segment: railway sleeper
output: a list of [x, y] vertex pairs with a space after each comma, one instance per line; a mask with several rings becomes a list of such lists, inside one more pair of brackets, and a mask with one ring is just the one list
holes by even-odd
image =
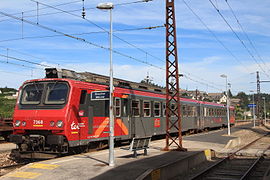
[[230, 176], [234, 177], [237, 176], [241, 177], [244, 173], [243, 171], [226, 171], [228, 172], [220, 171], [216, 171], [211, 174], [216, 175], [218, 175], [219, 177], [219, 175], [227, 177], [232, 177]]
[[239, 177], [233, 177], [235, 178], [229, 177], [220, 177], [215, 176], [211, 177], [201, 178], [204, 180], [239, 180]]
[[243, 171], [246, 171], [242, 169], [237, 170], [233, 170], [227, 169], [226, 170], [222, 169], [218, 169], [215, 171], [213, 171], [213, 174], [224, 174], [225, 175], [229, 173], [231, 176], [231, 174], [236, 175], [240, 173], [241, 175]]

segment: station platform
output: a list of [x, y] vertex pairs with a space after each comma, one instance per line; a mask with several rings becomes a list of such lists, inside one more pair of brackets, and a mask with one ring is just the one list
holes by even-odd
[[[239, 126], [233, 127], [231, 136], [227, 136], [227, 129], [208, 132], [184, 137], [183, 146], [189, 150], [186, 152], [162, 151], [165, 145], [165, 139], [152, 141], [148, 150], [148, 156], [143, 156], [143, 150], [138, 152], [137, 158], [133, 158], [133, 153], [119, 148], [115, 148], [115, 166], [113, 167], [108, 166], [108, 150], [87, 153], [65, 157], [33, 163], [27, 165], [0, 178], [4, 180], [25, 179], [50, 180], [79, 179], [85, 180], [92, 179], [122, 179], [170, 179], [207, 160], [213, 155], [209, 149], [211, 149], [217, 152], [223, 152], [229, 149], [230, 150], [239, 145], [237, 143], [242, 141], [237, 139], [246, 139], [245, 142], [252, 141], [252, 138], [246, 138], [246, 134], [249, 133], [259, 135], [267, 132], [267, 130], [256, 129], [251, 127], [251, 123]], [[230, 143], [235, 140], [236, 139], [236, 143]]]

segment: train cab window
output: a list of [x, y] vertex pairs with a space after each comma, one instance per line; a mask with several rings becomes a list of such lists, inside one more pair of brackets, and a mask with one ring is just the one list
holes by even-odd
[[154, 116], [156, 117], [160, 117], [161, 115], [161, 103], [159, 102], [154, 102]]
[[144, 101], [143, 103], [143, 107], [144, 117], [150, 117], [151, 115], [151, 105], [149, 101]]
[[140, 101], [138, 100], [132, 100], [131, 104], [132, 114], [133, 117], [139, 117], [140, 115]]
[[119, 98], [115, 98], [114, 105], [115, 111], [115, 115], [116, 117], [120, 117], [121, 115], [121, 99]]
[[85, 104], [86, 100], [87, 90], [82, 90], [81, 93], [80, 100], [80, 104]]
[[65, 83], [53, 82], [55, 83], [48, 83], [47, 85], [47, 89], [45, 101], [45, 104], [64, 104], [66, 101], [67, 96], [68, 92], [68, 85]]
[[31, 84], [29, 84], [24, 87], [23, 90], [22, 95], [21, 104], [27, 104], [31, 105], [29, 104], [35, 105], [40, 104], [41, 98], [43, 92], [44, 86], [43, 84], [35, 83]]

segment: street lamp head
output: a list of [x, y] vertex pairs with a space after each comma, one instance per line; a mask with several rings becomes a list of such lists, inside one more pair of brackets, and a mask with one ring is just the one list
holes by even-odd
[[108, 2], [106, 3], [99, 3], [97, 6], [98, 9], [105, 10], [109, 10], [114, 8], [114, 6], [112, 2]]
[[223, 74], [221, 75], [220, 76], [220, 77], [225, 78], [227, 78], [227, 75]]

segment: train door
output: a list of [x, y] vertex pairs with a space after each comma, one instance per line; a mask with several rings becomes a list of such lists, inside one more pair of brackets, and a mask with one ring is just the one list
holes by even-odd
[[198, 128], [201, 129], [205, 128], [204, 127], [204, 125], [205, 117], [204, 119], [205, 115], [205, 109], [203, 105], [201, 103], [199, 106], [199, 113], [200, 111], [199, 119], [199, 123], [197, 124], [199, 124]]
[[81, 90], [80, 101], [78, 112], [79, 114], [79, 123], [78, 121], [80, 139], [82, 139], [86, 137], [87, 135], [92, 133], [93, 131], [93, 107], [94, 106], [90, 105], [90, 94], [87, 94], [87, 90]]
[[130, 118], [129, 103], [129, 99], [127, 98], [122, 98], [121, 101], [121, 114], [120, 112], [121, 118], [121, 123], [123, 127], [121, 127], [122, 131], [122, 134], [120, 135], [128, 135], [130, 138], [130, 132], [131, 134], [130, 129], [131, 131], [130, 126]]

